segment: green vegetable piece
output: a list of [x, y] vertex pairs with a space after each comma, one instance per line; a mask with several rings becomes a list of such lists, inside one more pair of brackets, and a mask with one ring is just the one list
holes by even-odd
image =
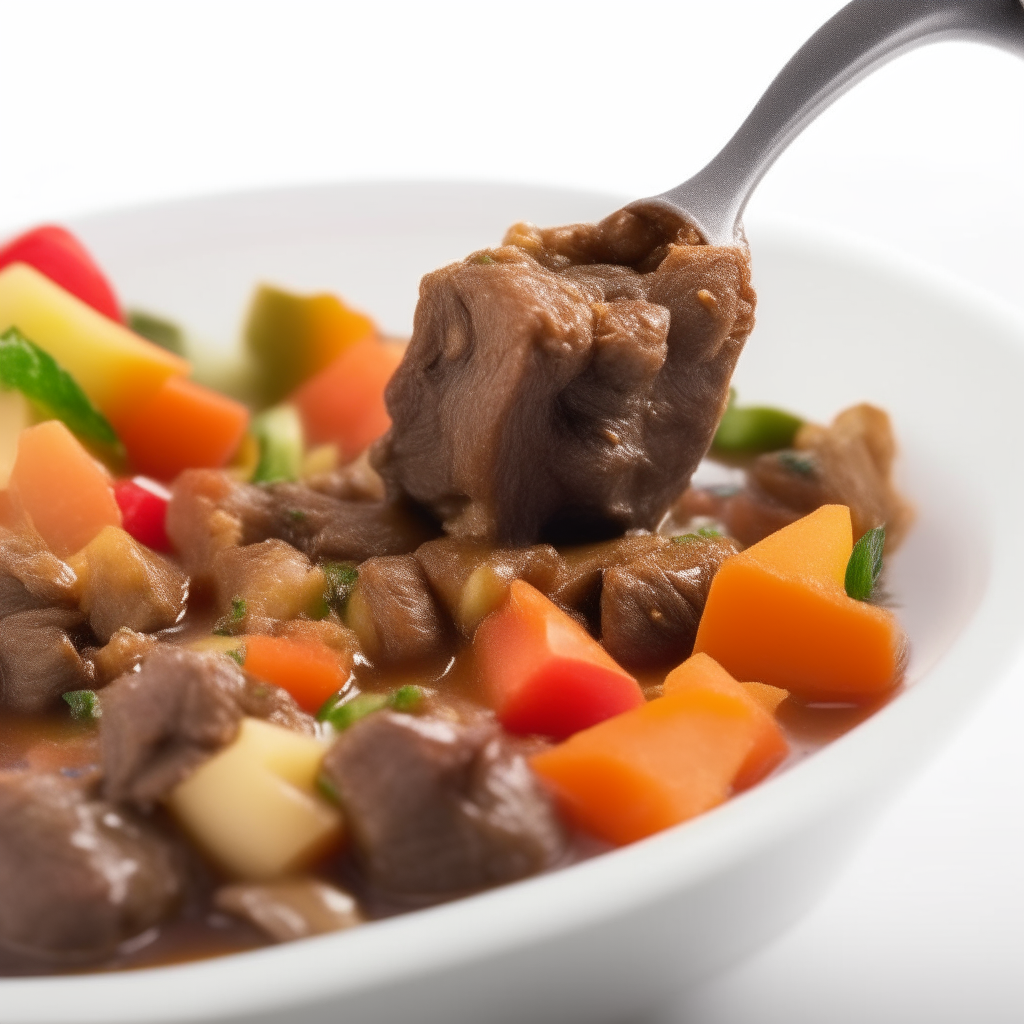
[[186, 356], [185, 334], [176, 323], [142, 310], [133, 309], [127, 311], [127, 323], [131, 330], [157, 345], [177, 355]]
[[845, 573], [845, 587], [847, 595], [857, 600], [866, 601], [870, 600], [883, 567], [883, 553], [885, 541], [885, 525], [873, 529], [864, 534], [853, 548]]
[[17, 328], [11, 327], [0, 336], [0, 387], [17, 390], [41, 409], [46, 417], [60, 420], [74, 433], [85, 439], [111, 445], [119, 443], [117, 436], [107, 419], [96, 409], [71, 375], [66, 371], [45, 351], [20, 333]]
[[253, 477], [254, 483], [269, 483], [283, 481], [294, 481], [299, 478], [304, 451], [303, 431], [298, 413], [294, 406], [284, 404], [265, 411], [253, 420], [251, 429], [260, 446], [260, 459]]
[[719, 538], [724, 536], [721, 530], [709, 526], [699, 527], [696, 531], [680, 535], [676, 535], [671, 538], [672, 542], [680, 545], [687, 544], [700, 539]]
[[735, 405], [735, 390], [731, 388], [729, 403], [715, 434], [712, 447], [718, 452], [730, 454], [754, 454], [783, 449], [791, 446], [803, 420], [785, 411], [769, 407]]
[[388, 704], [393, 710], [405, 713], [414, 713], [422, 703], [425, 697], [425, 693], [421, 687], [414, 684], [409, 684], [400, 687], [392, 693], [388, 699]]
[[343, 731], [371, 713], [381, 710], [389, 705], [389, 698], [383, 694], [361, 693], [348, 699], [342, 694], [328, 699], [317, 714], [317, 720], [329, 722], [337, 731]]
[[325, 603], [339, 612], [343, 612], [350, 596], [358, 580], [358, 569], [350, 563], [340, 562], [324, 562], [321, 567], [327, 581], [327, 586], [324, 597]]
[[340, 796], [336, 788], [327, 776], [321, 774], [317, 777], [316, 786], [321, 795], [331, 802], [336, 804], [340, 804]]
[[228, 650], [224, 652], [227, 656], [236, 662], [240, 667], [244, 666], [245, 658], [245, 651], [244, 646], [238, 649]]
[[101, 716], [101, 709], [98, 696], [94, 690], [87, 689], [65, 692], [61, 697], [69, 706], [72, 718], [79, 720], [94, 720]]
[[810, 478], [816, 474], [817, 465], [813, 456], [801, 454], [794, 451], [781, 451], [777, 457], [779, 461], [783, 466], [801, 476]]

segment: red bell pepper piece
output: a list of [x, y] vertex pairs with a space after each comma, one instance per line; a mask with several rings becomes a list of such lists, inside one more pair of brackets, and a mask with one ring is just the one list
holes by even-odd
[[30, 265], [70, 293], [111, 319], [122, 323], [123, 315], [112, 287], [85, 247], [66, 229], [52, 225], [45, 225], [31, 230], [11, 240], [0, 249], [0, 270], [12, 263], [20, 262]]
[[512, 583], [506, 601], [481, 624], [474, 637], [474, 651], [478, 669], [499, 721], [508, 731], [519, 734], [538, 733], [558, 740], [645, 703], [637, 681], [616, 663], [582, 627], [532, 586], [518, 579]]
[[157, 551], [171, 551], [171, 546], [164, 524], [171, 493], [159, 484], [145, 477], [138, 476], [132, 479], [124, 479], [114, 482], [114, 497], [121, 511], [123, 528], [137, 541]]

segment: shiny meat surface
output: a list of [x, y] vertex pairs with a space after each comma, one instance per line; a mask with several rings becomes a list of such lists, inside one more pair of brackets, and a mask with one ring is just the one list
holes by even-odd
[[426, 276], [421, 284], [412, 342], [385, 395], [393, 424], [372, 455], [392, 499], [408, 497], [428, 508], [450, 535], [519, 546], [541, 540], [611, 536], [632, 528], [653, 529], [682, 489], [707, 449], [726, 401], [730, 375], [753, 323], [754, 298], [746, 250], [695, 245], [688, 229], [675, 224], [653, 224], [622, 210], [598, 224], [541, 230], [521, 224], [510, 230], [501, 248], [483, 251]]
[[440, 898], [520, 878], [552, 865], [564, 851], [566, 840], [551, 803], [520, 754], [493, 724], [463, 725], [439, 719], [422, 719], [381, 711], [362, 720], [339, 737], [325, 758], [323, 771], [339, 797], [360, 860], [370, 881], [382, 890], [409, 897]]
[[0, 945], [17, 953], [68, 963], [96, 960], [113, 954], [121, 943], [159, 923], [174, 907], [181, 894], [182, 882], [170, 846], [154, 831], [107, 802], [89, 799], [80, 786], [60, 776], [25, 772], [0, 777]]
[[713, 578], [724, 559], [737, 551], [737, 545], [725, 538], [707, 538], [695, 536], [679, 537], [669, 544], [626, 563], [608, 568], [603, 575], [600, 604], [601, 640], [608, 652], [621, 664], [629, 668], [671, 667], [682, 662], [691, 654], [699, 622]]
[[8, 615], [0, 621], [0, 709], [27, 714], [44, 712], [58, 706], [62, 693], [90, 687], [93, 680], [89, 665], [81, 657], [72, 638], [84, 625], [84, 616], [78, 611], [61, 608], [43, 608]]
[[115, 801], [127, 801], [145, 807], [162, 798], [199, 765], [235, 738], [242, 715], [256, 716], [308, 733], [313, 725], [287, 693], [272, 685], [250, 681], [228, 657], [163, 646], [147, 657], [138, 671], [127, 673], [102, 691], [100, 728], [105, 797]]

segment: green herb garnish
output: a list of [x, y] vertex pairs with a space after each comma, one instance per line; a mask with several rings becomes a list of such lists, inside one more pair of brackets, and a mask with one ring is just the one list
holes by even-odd
[[885, 525], [873, 529], [864, 534], [853, 548], [845, 573], [845, 592], [852, 598], [863, 601], [870, 601], [883, 566], [883, 553], [885, 541]]
[[321, 565], [327, 584], [324, 596], [324, 600], [327, 606], [342, 613], [358, 580], [358, 569], [350, 563], [342, 562], [326, 562]]
[[118, 438], [107, 419], [95, 408], [74, 378], [55, 361], [52, 356], [27, 338], [14, 326], [0, 335], [0, 386], [19, 391], [40, 408], [46, 416], [60, 420], [74, 433], [85, 439], [108, 444], [117, 444]]
[[133, 309], [127, 311], [127, 325], [131, 330], [157, 345], [175, 354], [183, 356], [186, 354], [185, 336], [181, 328], [173, 322], [142, 310]]
[[224, 652], [227, 656], [236, 662], [240, 667], [244, 666], [245, 658], [245, 651], [244, 647], [236, 649], [228, 650]]
[[680, 535], [676, 535], [671, 538], [672, 542], [678, 544], [687, 544], [697, 540], [703, 539], [720, 538], [724, 536], [723, 532], [715, 527], [708, 526], [704, 526], [699, 528], [695, 531]]
[[422, 688], [414, 684], [410, 684], [400, 687], [392, 693], [388, 699], [389, 706], [394, 710], [405, 713], [411, 713], [417, 710], [425, 699], [425, 694]]
[[777, 457], [780, 464], [787, 469], [803, 477], [814, 477], [817, 471], [817, 465], [813, 456], [801, 454], [794, 451], [780, 451]]
[[474, 258], [474, 263], [482, 265], [494, 264], [496, 261], [492, 257], [485, 253], [483, 253]]
[[267, 410], [253, 419], [251, 429], [260, 446], [260, 459], [252, 479], [254, 483], [268, 483], [299, 480], [304, 450], [303, 432], [298, 413], [294, 406], [284, 404]]
[[371, 713], [387, 707], [389, 702], [385, 694], [361, 693], [347, 699], [343, 694], [328, 699], [317, 714], [317, 720], [330, 723], [337, 731], [343, 731]]
[[308, 517], [307, 512], [301, 509], [293, 508], [287, 511], [288, 518], [294, 522], [304, 522]]
[[230, 613], [220, 618], [214, 625], [213, 634], [221, 636], [233, 636], [247, 615], [247, 603], [244, 598], [237, 596], [231, 599], [231, 609]]
[[69, 706], [72, 718], [79, 720], [94, 720], [101, 716], [101, 710], [98, 696], [95, 691], [86, 689], [66, 692], [62, 694], [62, 698]]
[[787, 412], [772, 407], [735, 405], [735, 389], [730, 389], [729, 402], [720, 422], [712, 444], [713, 450], [725, 454], [755, 454], [787, 448], [791, 446], [803, 420]]

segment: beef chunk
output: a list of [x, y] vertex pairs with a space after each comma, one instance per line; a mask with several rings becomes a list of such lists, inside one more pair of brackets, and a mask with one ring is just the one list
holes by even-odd
[[186, 572], [196, 584], [205, 586], [209, 582], [215, 556], [218, 551], [242, 543], [242, 526], [239, 517], [225, 507], [232, 497], [237, 486], [225, 472], [207, 469], [190, 469], [180, 474], [173, 484], [166, 519], [166, 528], [168, 536], [179, 555]]
[[101, 726], [105, 797], [114, 801], [130, 800], [145, 805], [163, 797], [214, 752], [234, 739], [242, 714], [237, 697], [246, 684], [240, 669], [225, 657], [161, 646], [146, 659], [139, 670], [122, 676], [103, 690]]
[[203, 762], [235, 738], [242, 715], [257, 717], [303, 732], [312, 732], [313, 724], [285, 691], [269, 684], [247, 679], [233, 661], [220, 655], [162, 646], [147, 657], [138, 671], [124, 675], [103, 690], [100, 726], [104, 775], [104, 796], [115, 801], [129, 800], [144, 807], [164, 797]]
[[19, 612], [63, 604], [69, 606], [76, 603], [76, 576], [72, 569], [49, 551], [41, 537], [27, 524], [16, 530], [0, 527], [0, 618]]
[[386, 712], [369, 715], [341, 735], [326, 755], [323, 772], [339, 796], [359, 859], [370, 881], [382, 890], [400, 897], [440, 898], [520, 878], [551, 866], [564, 851], [565, 838], [550, 801], [532, 774], [522, 754], [490, 723], [465, 725]]
[[452, 536], [516, 545], [581, 536], [609, 537], [634, 528], [654, 529], [707, 450], [725, 404], [731, 372], [753, 323], [754, 298], [746, 249], [693, 244], [692, 232], [677, 222], [655, 222], [622, 210], [600, 223], [541, 231], [521, 224], [511, 230], [500, 248], [484, 251], [427, 275], [422, 281], [411, 343], [385, 394], [393, 425], [371, 454], [391, 498], [410, 497], [430, 510]]
[[562, 558], [551, 545], [535, 545], [523, 548], [493, 548], [478, 542], [441, 538], [419, 546], [415, 554], [432, 589], [446, 609], [460, 632], [471, 639], [478, 623], [503, 600], [513, 579], [522, 579], [549, 596], [558, 588], [565, 569]]
[[81, 787], [57, 775], [18, 773], [0, 779], [0, 944], [15, 952], [54, 961], [79, 962], [111, 956], [122, 942], [159, 923], [172, 911], [184, 887], [170, 849], [158, 835], [107, 802], [87, 799]]
[[123, 627], [118, 629], [103, 647], [86, 649], [82, 655], [91, 662], [94, 668], [96, 685], [100, 687], [105, 686], [127, 672], [131, 671], [147, 656], [155, 650], [159, 642], [156, 638]]
[[340, 500], [383, 501], [385, 494], [383, 481], [370, 464], [368, 450], [351, 462], [326, 472], [307, 478], [304, 482], [311, 489]]
[[564, 568], [555, 591], [550, 595], [558, 603], [565, 607], [583, 612], [588, 618], [596, 614], [602, 580], [606, 569], [625, 564], [637, 558], [665, 547], [670, 541], [658, 534], [642, 534], [613, 540], [563, 549]]
[[[742, 544], [752, 544], [825, 504], [844, 504], [850, 507], [855, 540], [874, 527], [886, 525], [886, 551], [896, 550], [913, 520], [913, 509], [897, 491], [891, 475], [897, 445], [886, 412], [865, 403], [842, 411], [828, 427], [806, 423], [797, 434], [795, 448], [767, 453], [756, 458], [747, 470], [747, 486], [737, 493], [719, 498], [713, 512]], [[691, 491], [676, 506], [681, 513], [696, 503]]]
[[347, 604], [346, 618], [369, 657], [380, 664], [394, 664], [438, 657], [446, 653], [448, 636], [437, 604], [418, 561], [411, 555], [371, 557], [360, 565], [357, 584]]
[[221, 471], [191, 469], [180, 475], [173, 487], [166, 529], [188, 572], [200, 586], [214, 584], [214, 567], [219, 553], [239, 545], [251, 545], [270, 540], [284, 541], [315, 560], [361, 561], [372, 556], [408, 553], [438, 532], [435, 527], [403, 502], [389, 503], [357, 497], [343, 499], [302, 484], [284, 483], [267, 487], [236, 483]]
[[736, 545], [729, 539], [690, 535], [622, 565], [614, 566], [604, 571], [600, 601], [602, 642], [613, 658], [626, 667], [639, 668], [666, 666], [680, 663], [691, 654], [699, 622], [714, 575], [725, 558], [737, 551]]
[[250, 922], [274, 941], [283, 942], [341, 930], [362, 923], [363, 919], [354, 898], [342, 890], [315, 879], [293, 879], [274, 883], [245, 883], [223, 886], [214, 894], [214, 905], [220, 910]]
[[269, 539], [262, 542], [224, 549], [215, 556], [213, 575], [218, 607], [233, 629], [257, 631], [262, 620], [292, 619], [304, 613], [314, 613], [323, 606], [327, 582], [321, 569], [312, 565], [306, 556], [283, 540]]
[[184, 616], [188, 595], [188, 578], [172, 563], [140, 544], [125, 531], [116, 527], [108, 526], [103, 528], [87, 546], [72, 556], [69, 563], [78, 576], [80, 608], [88, 617], [91, 628], [99, 639], [106, 642], [122, 627], [143, 633], [155, 632], [175, 624]]
[[75, 610], [56, 608], [44, 608], [11, 614], [0, 621], [0, 706], [5, 710], [29, 714], [42, 712], [56, 705], [64, 692], [86, 688], [92, 685], [91, 669], [81, 658], [72, 638], [84, 625], [84, 616]]

